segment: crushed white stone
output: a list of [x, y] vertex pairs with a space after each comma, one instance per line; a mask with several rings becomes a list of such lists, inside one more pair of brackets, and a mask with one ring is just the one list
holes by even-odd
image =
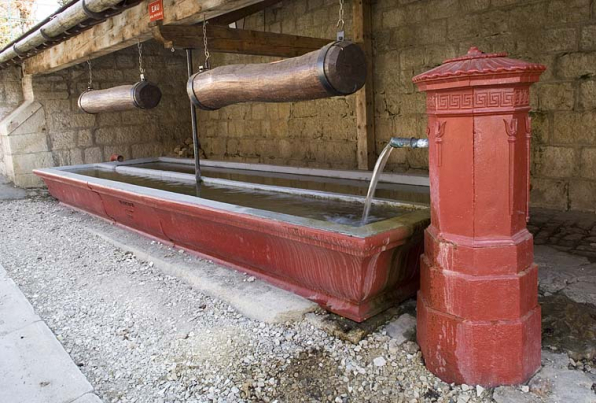
[[[272, 324], [260, 323], [243, 316], [225, 303], [202, 294], [177, 278], [165, 275], [150, 262], [141, 261], [130, 253], [115, 248], [104, 240], [91, 236], [85, 228], [104, 228], [110, 224], [90, 216], [61, 206], [49, 198], [0, 202], [0, 262], [29, 299], [37, 312], [49, 326], [94, 387], [104, 402], [170, 403], [179, 402], [410, 402], [491, 402], [492, 389], [481, 395], [444, 382], [425, 369], [418, 346], [412, 340], [399, 345], [379, 329], [355, 346], [326, 333], [305, 320], [297, 323]], [[201, 260], [185, 252], [183, 258], [201, 265]], [[171, 249], [172, 256], [180, 252]]]
[[416, 318], [411, 315], [406, 313], [391, 321], [385, 328], [385, 330], [390, 337], [394, 339], [396, 344], [399, 345], [409, 340], [413, 340], [415, 338], [416, 326]]
[[382, 367], [386, 365], [386, 360], [382, 357], [377, 357], [373, 360], [373, 364], [377, 367]]

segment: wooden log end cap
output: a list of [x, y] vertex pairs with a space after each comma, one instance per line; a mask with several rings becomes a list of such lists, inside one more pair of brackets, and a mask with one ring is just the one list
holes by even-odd
[[138, 108], [146, 109], [150, 109], [156, 107], [159, 103], [161, 99], [162, 95], [161, 91], [158, 86], [150, 82], [146, 81], [140, 81], [132, 87], [133, 100], [135, 104]]
[[342, 41], [331, 44], [326, 53], [324, 60], [324, 73], [330, 86], [340, 95], [346, 95], [351, 94], [362, 88], [365, 83], [367, 74], [367, 63], [365, 54], [361, 47], [349, 41]]

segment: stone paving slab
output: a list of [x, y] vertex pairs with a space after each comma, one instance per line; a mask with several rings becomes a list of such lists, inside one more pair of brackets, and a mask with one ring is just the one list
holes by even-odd
[[71, 359], [45, 323], [35, 314], [31, 305], [16, 285], [7, 275], [5, 270], [0, 265], [0, 402], [21, 403], [98, 403], [102, 401], [93, 392], [93, 388]]
[[27, 197], [27, 193], [25, 190], [16, 187], [9, 182], [8, 179], [0, 175], [0, 200], [8, 200], [21, 199]]
[[114, 225], [108, 228], [97, 229], [86, 229], [92, 234], [106, 240], [119, 249], [133, 253], [138, 259], [151, 262], [165, 274], [182, 279], [201, 292], [224, 301], [249, 318], [269, 323], [280, 323], [301, 320], [305, 314], [314, 311], [318, 308], [317, 304], [306, 299], [230, 268], [223, 267], [208, 260], [198, 258], [188, 253], [179, 253], [178, 249], [172, 249], [137, 233], [119, 227]]
[[527, 229], [534, 235], [534, 241], [535, 245], [547, 245], [564, 252], [584, 256], [594, 262], [596, 262], [596, 214], [588, 212], [572, 211], [566, 212], [548, 209], [534, 208], [530, 210], [530, 221]]
[[517, 387], [496, 387], [492, 398], [498, 403], [596, 403], [596, 394], [591, 390], [592, 382], [587, 375], [580, 371], [568, 369], [569, 359], [565, 354], [558, 354], [542, 350], [542, 367], [528, 383], [527, 389], [523, 391], [524, 385]]
[[587, 303], [596, 305], [596, 263], [592, 263], [585, 257], [562, 252], [549, 246], [537, 245], [535, 248], [535, 261], [538, 265], [539, 287], [542, 292], [547, 296], [560, 292], [578, 303]]

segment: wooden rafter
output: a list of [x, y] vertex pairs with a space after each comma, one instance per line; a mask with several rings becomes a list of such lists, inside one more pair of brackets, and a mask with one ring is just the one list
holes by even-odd
[[[333, 40], [267, 32], [237, 29], [214, 25], [207, 25], [207, 32], [208, 45], [211, 52], [235, 53], [242, 54], [285, 57], [295, 57], [319, 49]], [[203, 48], [203, 37], [202, 26], [157, 25], [152, 28], [153, 36], [158, 41], [163, 43], [166, 48]]]

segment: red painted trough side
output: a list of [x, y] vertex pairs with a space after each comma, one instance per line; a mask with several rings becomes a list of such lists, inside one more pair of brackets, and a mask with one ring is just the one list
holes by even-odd
[[316, 302], [333, 312], [360, 322], [415, 294], [419, 286], [419, 257], [423, 248], [422, 231], [427, 221], [423, 219], [417, 226], [402, 225], [390, 230], [364, 237], [359, 237], [211, 207], [139, 194], [60, 175], [59, 172], [35, 171], [45, 181], [51, 194], [63, 203], [79, 208], [135, 230], [198, 253], [238, 269], [252, 274]]

